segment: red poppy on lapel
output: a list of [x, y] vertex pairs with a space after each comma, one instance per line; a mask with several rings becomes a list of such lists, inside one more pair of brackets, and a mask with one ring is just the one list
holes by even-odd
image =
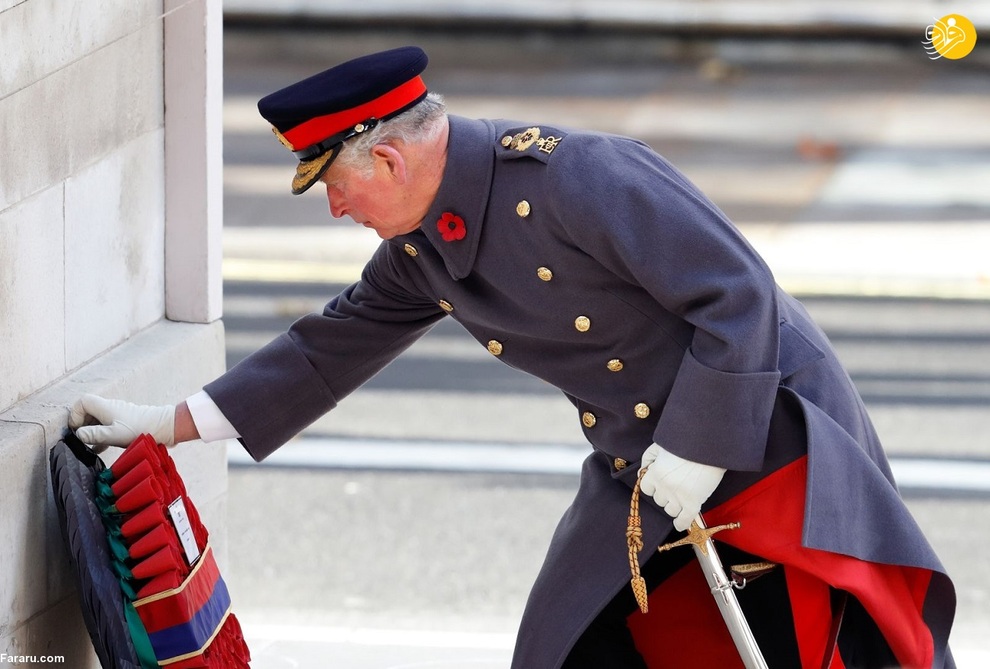
[[437, 223], [438, 229], [444, 241], [451, 242], [463, 239], [466, 235], [466, 229], [464, 221], [461, 217], [449, 212], [444, 212]]

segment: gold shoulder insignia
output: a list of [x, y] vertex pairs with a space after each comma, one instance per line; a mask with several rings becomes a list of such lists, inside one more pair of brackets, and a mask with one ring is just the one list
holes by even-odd
[[538, 127], [533, 127], [514, 135], [510, 144], [509, 148], [522, 152], [526, 150], [534, 143], [539, 140], [541, 132]]
[[541, 137], [541, 131], [539, 127], [532, 127], [513, 136], [507, 144], [503, 143], [509, 148], [522, 152], [527, 150], [535, 143], [540, 151], [547, 154], [551, 154], [558, 144], [564, 138], [551, 136]]
[[538, 140], [539, 147], [539, 151], [549, 154], [551, 154], [563, 137], [546, 136], [548, 137]]

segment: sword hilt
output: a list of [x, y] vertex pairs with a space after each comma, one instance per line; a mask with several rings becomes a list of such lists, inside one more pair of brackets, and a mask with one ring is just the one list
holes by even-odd
[[[647, 468], [642, 468], [639, 473], [632, 492], [626, 534], [632, 589], [637, 602], [642, 613], [648, 613], [648, 593], [645, 581], [642, 577], [639, 562], [639, 554], [644, 546], [642, 535], [642, 521], [639, 510], [640, 485]], [[727, 529], [738, 529], [741, 523], [736, 522], [708, 528], [704, 526], [700, 515], [692, 523], [687, 535], [679, 540], [658, 547], [658, 552], [663, 552], [672, 548], [691, 544], [700, 549], [706, 555], [708, 542], [715, 533]]]
[[[742, 661], [746, 669], [769, 669], [754, 637], [733, 590], [733, 584], [726, 576], [711, 538], [713, 534], [726, 529], [740, 528], [740, 523], [733, 523], [707, 528], [702, 517], [699, 513], [685, 537], [659, 547], [659, 552], [683, 545], [691, 545], [700, 563], [710, 589]], [[629, 518], [626, 532], [633, 591], [642, 613], [648, 613], [648, 594], [645, 582], [641, 575], [638, 557], [643, 546], [642, 523], [639, 513], [640, 485], [646, 468], [639, 472], [631, 497]]]

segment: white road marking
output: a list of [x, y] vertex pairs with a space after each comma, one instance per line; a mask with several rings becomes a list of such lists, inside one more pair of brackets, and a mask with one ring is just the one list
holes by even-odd
[[[310, 468], [493, 473], [524, 473], [554, 475], [578, 475], [590, 449], [585, 447], [548, 444], [446, 443], [420, 441], [388, 441], [353, 439], [330, 439], [305, 437], [290, 442], [260, 464], [268, 466], [306, 467]], [[990, 493], [990, 462], [978, 460], [939, 459], [897, 456], [890, 460], [895, 479], [902, 492], [914, 490], [977, 493]], [[229, 465], [239, 466], [255, 464], [243, 448], [232, 442], [228, 454]]]
[[[572, 446], [537, 444], [496, 444], [492, 443], [444, 444], [425, 442], [395, 441], [375, 441], [356, 439], [327, 439], [306, 437], [295, 440], [273, 453], [261, 465], [341, 469], [467, 472], [530, 473], [573, 475], [579, 474], [583, 462], [591, 450]], [[246, 465], [255, 463], [245, 450], [232, 441], [228, 454], [228, 462], [232, 465]]]

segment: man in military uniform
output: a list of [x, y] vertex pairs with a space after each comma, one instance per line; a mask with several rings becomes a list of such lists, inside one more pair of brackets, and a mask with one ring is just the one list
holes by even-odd
[[[428, 60], [420, 48], [406, 47], [351, 60], [265, 97], [258, 106], [282, 143], [300, 159], [291, 190], [297, 194], [322, 181], [334, 217], [348, 215], [384, 239], [358, 282], [177, 407], [142, 407], [87, 395], [73, 410], [72, 424], [103, 423], [78, 430], [89, 443], [124, 445], [138, 432], [152, 432], [161, 443], [235, 437], [259, 461], [328, 411], [444, 317], [455, 318], [498, 360], [540, 377], [565, 392], [593, 450], [585, 461], [577, 496], [559, 524], [521, 623], [513, 665], [514, 669], [674, 666], [691, 656], [694, 666], [713, 666], [717, 643], [673, 636], [682, 604], [710, 597], [678, 589], [687, 559], [655, 555], [644, 567], [656, 612], [633, 614], [624, 534], [632, 487], [643, 467], [642, 490], [656, 502], [642, 505], [642, 537], [649, 548], [675, 537], [702, 510], [711, 518], [735, 512], [745, 517], [737, 539], [723, 538], [743, 559], [770, 558], [784, 566], [747, 587], [743, 608], [771, 625], [753, 624], [771, 666], [953, 666], [946, 643], [955, 605], [951, 582], [897, 495], [888, 464], [858, 394], [823, 334], [799, 303], [779, 289], [764, 262], [724, 215], [676, 169], [640, 141], [604, 134], [450, 116], [420, 78]], [[718, 633], [703, 611], [683, 633], [705, 640]]]

